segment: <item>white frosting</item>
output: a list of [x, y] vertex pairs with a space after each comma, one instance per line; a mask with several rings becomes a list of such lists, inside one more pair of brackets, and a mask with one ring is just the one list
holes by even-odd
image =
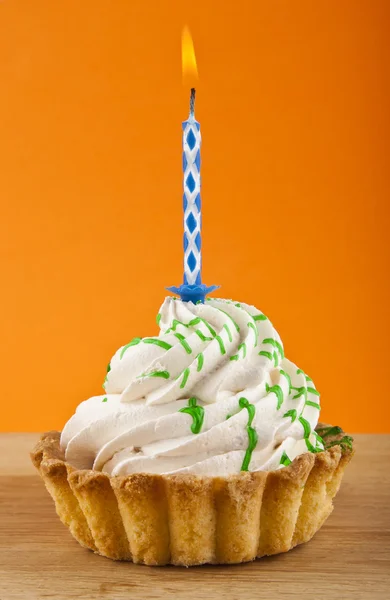
[[220, 299], [211, 299], [196, 305], [168, 297], [162, 305], [158, 318], [161, 332], [158, 337], [135, 339], [118, 350], [112, 358], [104, 386], [107, 394], [94, 397], [80, 404], [62, 432], [61, 444], [66, 450], [66, 459], [77, 468], [93, 468], [114, 475], [122, 475], [139, 472], [162, 473], [189, 473], [216, 476], [225, 476], [243, 470], [272, 470], [283, 467], [301, 453], [324, 449], [321, 440], [314, 431], [319, 415], [319, 396], [311, 379], [284, 357], [283, 346], [278, 334], [268, 319], [253, 306]]

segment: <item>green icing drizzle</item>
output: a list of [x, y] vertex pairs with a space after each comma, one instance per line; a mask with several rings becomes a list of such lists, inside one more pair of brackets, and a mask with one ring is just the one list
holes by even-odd
[[237, 332], [240, 332], [240, 328], [236, 321], [225, 311], [221, 309], [218, 309], [219, 311], [223, 313], [230, 319], [234, 326]]
[[211, 337], [206, 336], [199, 330], [195, 330], [195, 332], [198, 336], [203, 342], [208, 341], [212, 341], [213, 338]]
[[204, 419], [204, 407], [197, 405], [197, 400], [194, 396], [188, 400], [188, 407], [184, 407], [178, 411], [184, 413], [191, 415], [193, 422], [191, 428], [192, 433], [197, 434], [201, 431]]
[[168, 371], [164, 370], [155, 370], [148, 373], [144, 373], [137, 377], [140, 378], [144, 378], [149, 377], [160, 378], [169, 379], [170, 375]]
[[238, 346], [238, 350], [239, 352], [242, 348], [243, 354], [243, 358], [245, 358], [247, 353], [247, 347], [245, 341]]
[[352, 450], [353, 437], [345, 435], [341, 440], [336, 440], [329, 443], [325, 446], [328, 448], [332, 447], [336, 445], [340, 445], [344, 451], [347, 448], [351, 450]]
[[320, 410], [320, 405], [315, 402], [307, 400], [305, 403], [305, 406], [310, 406], [315, 408], [319, 410]]
[[111, 369], [111, 366], [109, 362], [107, 366], [106, 372], [109, 373]]
[[309, 439], [311, 432], [311, 427], [308, 421], [304, 418], [301, 415], [298, 419], [302, 426], [304, 431], [304, 438], [307, 449], [312, 453], [318, 453], [323, 451], [323, 449], [317, 446], [318, 443], [322, 441], [320, 437], [314, 431], [313, 433], [316, 439], [316, 443], [316, 447], [311, 443]]
[[326, 442], [323, 438], [330, 436], [337, 436], [343, 434], [343, 430], [338, 426], [331, 426], [327, 427], [318, 428], [314, 433], [318, 441], [323, 443], [326, 448], [329, 448], [340, 444], [342, 450], [344, 451], [347, 449], [352, 449], [353, 439], [351, 436], [345, 435], [340, 439], [334, 440], [330, 442]]
[[190, 369], [188, 368], [187, 368], [183, 371], [182, 375], [183, 375], [182, 383], [181, 381], [180, 388], [182, 389], [184, 388], [186, 384], [190, 373]]
[[252, 317], [254, 320], [255, 321], [264, 321], [269, 319], [264, 314], [260, 314], [258, 315], [252, 315]]
[[192, 351], [188, 343], [183, 335], [179, 333], [175, 333], [174, 335], [179, 341], [182, 346], [185, 350], [187, 354], [191, 354], [192, 352]]
[[264, 344], [269, 344], [275, 347], [278, 351], [282, 359], [284, 358], [284, 351], [282, 345], [276, 340], [272, 338], [266, 338], [261, 342]]
[[176, 331], [176, 330], [179, 325], [184, 327], [188, 329], [188, 325], [176, 319], [174, 319], [170, 328], [166, 330], [166, 334], [170, 333], [172, 331]]
[[156, 317], [156, 322], [159, 327], [159, 325], [161, 320], [161, 316], [162, 316], [159, 312]]
[[324, 443], [322, 439], [315, 430], [314, 432], [313, 430], [313, 433], [316, 439], [316, 444], [320, 444], [324, 445]]
[[307, 393], [308, 392], [317, 396], [320, 396], [320, 394], [316, 389], [312, 387], [308, 387], [307, 389]]
[[[241, 349], [243, 352], [243, 358], [245, 358], [247, 353], [247, 347], [245, 342], [242, 343], [238, 345], [238, 351], [239, 353]], [[237, 360], [239, 359], [239, 355], [237, 354], [230, 357], [230, 360]]]
[[307, 391], [306, 387], [302, 386], [303, 387], [296, 387], [292, 386], [292, 390], [293, 388], [296, 392], [297, 390], [297, 394], [293, 396], [293, 399], [297, 399], [304, 395], [306, 401], [307, 397]]
[[108, 402], [106, 401], [108, 400], [106, 396], [102, 401], [103, 402]]
[[168, 350], [172, 348], [172, 345], [164, 341], [157, 338], [144, 338], [143, 341], [143, 343], [149, 344], [153, 344], [158, 346], [166, 350]]
[[280, 373], [280, 374], [285, 376], [288, 382], [289, 390], [289, 394], [291, 393], [292, 385], [291, 378], [289, 374], [283, 370], [281, 368]]
[[[301, 374], [305, 376], [306, 382], [311, 383], [313, 383], [313, 380], [307, 375], [305, 373], [302, 369], [298, 368], [296, 372], [297, 374]], [[320, 395], [318, 391], [313, 388], [308, 387], [308, 391], [314, 394], [319, 396]]]
[[188, 326], [193, 327], [195, 325], [199, 324], [201, 321], [200, 317], [197, 317], [193, 319], [188, 323]]
[[127, 349], [132, 346], [137, 345], [142, 341], [141, 338], [137, 337], [132, 340], [126, 345], [123, 348], [120, 354], [120, 358], [121, 360], [123, 356]]
[[226, 351], [222, 338], [218, 335], [214, 337], [217, 341], [219, 345], [220, 349], [222, 355], [226, 354]]
[[283, 402], [283, 392], [282, 388], [278, 385], [270, 386], [267, 382], [265, 385], [267, 393], [275, 393], [275, 394], [277, 398], [277, 410], [279, 410]]
[[213, 337], [216, 335], [216, 332], [206, 320], [200, 317], [195, 317], [195, 318], [191, 320], [188, 324], [182, 322], [176, 319], [174, 319], [171, 326], [166, 332], [167, 334], [171, 331], [176, 331], [177, 327], [180, 326], [187, 328], [192, 327], [200, 323], [203, 323], [207, 328]]
[[267, 357], [271, 362], [273, 358], [273, 356], [270, 352], [264, 351], [260, 351], [258, 354], [262, 356], [263, 356]]
[[197, 317], [193, 319], [187, 324], [182, 322], [176, 319], [174, 319], [171, 326], [165, 333], [169, 333], [172, 331], [176, 331], [177, 327], [180, 326], [187, 328], [187, 329], [196, 325], [202, 322], [207, 325], [203, 318]]
[[229, 341], [232, 342], [233, 340], [231, 332], [227, 324], [224, 324], [223, 328], [227, 331]]
[[313, 445], [308, 438], [305, 438], [305, 443], [308, 450], [312, 453], [317, 453], [322, 451], [322, 449], [317, 448], [314, 446]]
[[241, 467], [241, 471], [248, 471], [249, 466], [252, 454], [257, 444], [258, 440], [258, 436], [256, 430], [251, 426], [255, 415], [255, 406], [249, 402], [246, 398], [243, 397], [239, 399], [239, 405], [241, 409], [246, 408], [248, 412], [248, 422], [246, 428], [248, 436], [248, 447], [245, 453], [244, 459]]
[[294, 409], [292, 409], [288, 411], [282, 416], [285, 417], [290, 417], [292, 422], [294, 422], [296, 420], [297, 416], [297, 411]]
[[197, 370], [198, 372], [201, 371], [202, 368], [204, 363], [204, 357], [203, 353], [199, 353], [197, 357]]
[[255, 324], [251, 322], [248, 322], [248, 327], [252, 329], [254, 333], [255, 337], [255, 341], [254, 346], [256, 347], [258, 343], [258, 332], [257, 328]]
[[332, 427], [318, 428], [317, 430], [318, 434], [323, 438], [324, 438], [330, 435], [331, 436], [338, 435], [342, 433], [344, 431], [338, 426], [330, 426]]
[[311, 431], [311, 427], [309, 423], [305, 418], [301, 417], [299, 417], [298, 420], [301, 424], [303, 428], [304, 432], [304, 438], [308, 438], [310, 435]]
[[274, 364], [276, 368], [277, 367], [279, 363], [278, 357], [278, 353], [275, 351], [273, 353]]
[[290, 459], [284, 450], [280, 460], [280, 464], [286, 466], [290, 465], [292, 461]]
[[232, 416], [233, 415], [229, 414], [226, 416], [226, 420], [230, 419]]
[[207, 328], [212, 336], [214, 337], [216, 336], [216, 332], [212, 327], [205, 319], [201, 318], [200, 317], [200, 322], [202, 322]]

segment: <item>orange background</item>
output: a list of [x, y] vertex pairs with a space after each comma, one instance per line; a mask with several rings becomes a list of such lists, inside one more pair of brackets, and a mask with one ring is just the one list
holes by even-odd
[[187, 22], [194, 38], [200, 76], [197, 99], [197, 114], [203, 133], [203, 281], [222, 284], [220, 295], [255, 304], [271, 318], [283, 338], [287, 356], [312, 376], [322, 394], [322, 419], [343, 425], [348, 431], [390, 432], [388, 401], [389, 265], [389, 53], [388, 30], [390, 3], [385, 0], [274, 0], [197, 0], [193, 2], [129, 0], [3, 0], [0, 4], [0, 135], [1, 355], [2, 376], [1, 431], [60, 429], [80, 401], [100, 391], [109, 356], [132, 337], [156, 334], [155, 316], [168, 286], [182, 282], [181, 122], [188, 116], [188, 90], [181, 85], [181, 27]]

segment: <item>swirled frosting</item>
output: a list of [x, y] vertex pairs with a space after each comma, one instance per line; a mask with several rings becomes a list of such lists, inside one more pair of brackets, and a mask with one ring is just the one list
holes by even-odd
[[110, 361], [104, 387], [106, 393], [102, 396], [95, 396], [80, 404], [62, 432], [61, 443], [66, 452], [66, 459], [77, 468], [91, 468], [115, 475], [122, 475], [139, 472], [162, 473], [188, 473], [216, 476], [224, 476], [246, 470], [273, 470], [286, 466], [297, 456], [307, 451], [316, 452], [323, 450], [322, 440], [314, 430], [319, 418], [319, 395], [311, 379], [285, 356], [281, 339], [268, 318], [253, 306], [223, 299], [208, 299], [205, 304], [195, 304], [168, 297], [164, 302], [157, 317], [160, 333], [157, 337], [135, 338], [118, 350]]

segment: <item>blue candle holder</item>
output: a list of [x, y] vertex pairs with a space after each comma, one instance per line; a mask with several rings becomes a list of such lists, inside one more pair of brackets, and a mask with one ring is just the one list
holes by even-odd
[[209, 286], [204, 285], [206, 284], [193, 285], [183, 284], [179, 287], [171, 286], [166, 289], [176, 294], [180, 295], [181, 300], [185, 302], [192, 302], [195, 304], [200, 303], [204, 303], [206, 295], [219, 288], [220, 286], [215, 285]]

